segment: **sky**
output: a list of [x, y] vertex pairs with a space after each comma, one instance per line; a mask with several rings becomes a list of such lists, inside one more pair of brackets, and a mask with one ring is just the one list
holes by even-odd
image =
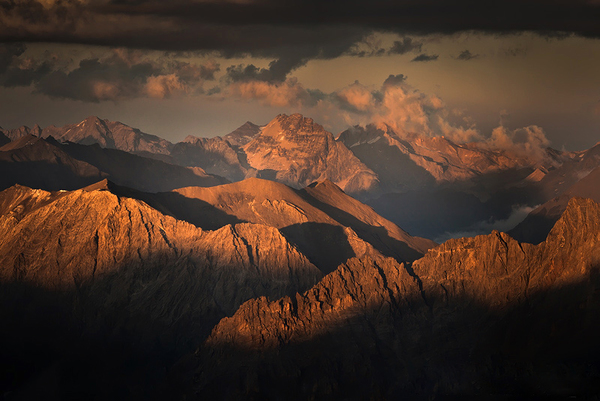
[[0, 127], [71, 125], [91, 115], [118, 121], [176, 142], [189, 135], [202, 136], [224, 135], [248, 121], [263, 125], [280, 113], [303, 113], [336, 134], [354, 124], [388, 125], [403, 134], [443, 135], [458, 142], [481, 141], [497, 144], [533, 141], [559, 149], [582, 150], [600, 142], [600, 0], [549, 0], [459, 1], [429, 0], [322, 1], [310, 0], [178, 0], [169, 2], [149, 0], [0, 0]]

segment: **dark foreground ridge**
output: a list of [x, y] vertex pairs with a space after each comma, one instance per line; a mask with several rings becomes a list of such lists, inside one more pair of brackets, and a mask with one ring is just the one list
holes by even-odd
[[545, 241], [537, 246], [519, 243], [503, 233], [453, 240], [431, 250], [410, 268], [417, 278], [411, 276], [406, 267], [389, 258], [350, 260], [305, 293], [275, 301], [261, 298], [245, 302], [233, 317], [222, 320], [196, 354], [194, 384], [187, 394], [201, 399], [443, 399], [464, 396], [506, 397], [525, 396], [587, 397], [600, 394], [600, 348], [596, 337], [600, 324], [600, 205], [588, 199], [573, 198]]

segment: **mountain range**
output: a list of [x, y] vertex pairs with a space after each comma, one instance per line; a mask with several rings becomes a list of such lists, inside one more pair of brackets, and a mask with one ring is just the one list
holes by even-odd
[[[352, 127], [335, 137], [314, 121], [299, 114], [280, 115], [264, 126], [247, 122], [226, 136], [209, 138], [189, 136], [175, 144], [120, 123], [91, 117], [79, 123], [58, 128], [53, 126], [44, 129], [23, 127], [11, 130], [0, 130], [10, 140], [26, 135], [57, 139], [53, 143], [86, 145], [95, 144], [105, 150], [104, 163], [99, 161], [99, 150], [87, 151], [80, 145], [79, 152], [88, 154], [87, 163], [92, 153], [96, 153], [92, 164], [110, 177], [114, 182], [148, 192], [157, 192], [190, 185], [210, 186], [255, 177], [278, 181], [299, 189], [315, 181], [330, 180], [347, 193], [374, 207], [377, 212], [415, 235], [441, 240], [461, 232], [477, 232], [476, 227], [508, 219], [515, 209], [535, 207], [560, 194], [598, 163], [590, 152], [567, 152], [547, 148], [542, 156], [491, 147], [487, 144], [478, 142], [456, 144], [447, 138], [420, 136], [416, 134], [399, 134], [384, 124]], [[112, 166], [124, 164], [106, 162], [109, 157], [130, 157], [111, 149], [137, 154], [145, 159], [136, 159], [136, 175], [158, 177], [154, 186], [150, 177], [142, 184], [135, 179], [122, 179], [106, 171]], [[160, 173], [149, 174], [142, 165], [151, 164], [147, 159], [154, 159], [170, 165], [154, 164], [189, 178], [174, 180], [167, 178], [163, 181]], [[194, 174], [205, 178], [202, 184], [189, 174], [170, 166], [190, 167]], [[573, 170], [568, 180], [560, 179], [560, 171]], [[77, 186], [68, 186], [64, 189], [73, 189]], [[132, 170], [128, 167], [121, 174]]]
[[[597, 343], [600, 277], [600, 143], [586, 151], [568, 152], [547, 148], [535, 155], [494, 148], [485, 143], [457, 144], [447, 138], [399, 134], [388, 126], [353, 127], [335, 136], [308, 117], [279, 115], [263, 127], [249, 122], [221, 138], [188, 137], [176, 144], [122, 124], [93, 117], [66, 127], [0, 130], [0, 289], [2, 333], [0, 337], [0, 389], [6, 399], [401, 399], [493, 398], [565, 396], [588, 397], [600, 394]], [[532, 212], [507, 233], [492, 229], [522, 209]], [[446, 239], [479, 230], [486, 235]], [[445, 237], [441, 246], [432, 240]]]

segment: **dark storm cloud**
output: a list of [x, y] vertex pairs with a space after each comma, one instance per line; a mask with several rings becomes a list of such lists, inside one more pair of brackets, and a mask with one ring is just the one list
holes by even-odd
[[479, 54], [473, 54], [468, 50], [463, 50], [456, 58], [459, 60], [466, 61], [474, 59], [479, 57]]
[[53, 64], [51, 60], [47, 60], [43, 62], [36, 62], [29, 58], [21, 59], [20, 56], [25, 52], [26, 48], [23, 44], [6, 44], [0, 46], [0, 86], [7, 87], [27, 86], [45, 76], [51, 72], [53, 68]]
[[144, 52], [115, 49], [102, 58], [92, 58], [81, 60], [75, 68], [66, 70], [56, 65], [53, 59], [39, 60], [23, 57], [25, 46], [13, 44], [0, 45], [0, 87], [33, 86], [34, 91], [51, 97], [96, 102], [106, 100], [116, 100], [140, 97], [169, 97], [177, 93], [202, 91], [202, 82], [214, 79], [215, 72], [219, 71], [219, 64], [210, 61], [203, 65], [169, 60], [151, 60], [144, 58]]
[[[537, 32], [547, 37], [574, 34], [600, 38], [600, 5], [586, 0], [523, 0], [489, 1], [460, 0], [450, 3], [444, 0], [405, 0], [345, 1], [289, 0], [205, 1], [107, 0], [0, 0], [0, 42], [15, 42], [73, 43], [171, 51], [196, 51], [228, 57], [257, 57], [273, 60], [267, 69], [251, 65], [238, 65], [228, 70], [228, 79], [232, 82], [255, 80], [263, 82], [284, 82], [292, 71], [314, 59], [330, 59], [345, 55], [364, 57], [384, 55], [386, 50], [376, 46], [360, 46], [375, 32], [395, 33], [404, 37], [386, 51], [390, 54], [403, 54], [422, 51], [422, 43], [405, 35], [449, 34], [468, 31], [476, 31], [494, 34], [527, 31]], [[432, 61], [421, 54], [414, 61]], [[15, 79], [23, 82], [30, 78], [23, 76]]]
[[413, 62], [425, 62], [434, 61], [438, 59], [439, 55], [431, 55], [425, 54], [421, 54], [410, 60]]
[[36, 91], [52, 97], [89, 101], [112, 100], [136, 97], [142, 89], [150, 76], [160, 74], [160, 70], [148, 62], [143, 62], [132, 65], [128, 65], [124, 60], [115, 59], [111, 60], [87, 59], [81, 61], [78, 67], [70, 72], [60, 71], [54, 71], [41, 79], [36, 84]]
[[444, 0], [426, 0], [332, 1], [298, 0], [286, 1], [264, 0], [239, 2], [227, 1], [109, 1], [46, 0], [42, 2], [33, 0], [1, 0], [0, 5], [0, 41], [33, 41], [96, 44], [166, 50], [197, 50], [221, 52], [225, 55], [248, 53], [257, 56], [276, 58], [280, 52], [290, 48], [315, 45], [324, 50], [321, 57], [330, 57], [343, 51], [373, 31], [379, 31], [421, 35], [435, 33], [448, 34], [467, 31], [478, 31], [492, 33], [531, 31], [547, 35], [559, 32], [600, 38], [600, 6], [595, 2], [584, 0], [521, 0], [487, 1], [460, 0], [450, 3]]
[[388, 52], [390, 54], [400, 54], [402, 55], [413, 51], [420, 52], [422, 49], [423, 42], [415, 41], [409, 37], [405, 37], [400, 41], [395, 41], [393, 45]]
[[304, 65], [311, 58], [310, 55], [293, 54], [283, 56], [271, 62], [268, 68], [259, 68], [252, 64], [246, 65], [236, 65], [228, 67], [226, 73], [226, 79], [234, 82], [256, 80], [254, 81], [275, 82], [283, 82], [290, 72]]
[[383, 87], [392, 86], [398, 86], [405, 82], [407, 80], [407, 76], [403, 74], [399, 74], [397, 75], [389, 75], [387, 79], [383, 82]]

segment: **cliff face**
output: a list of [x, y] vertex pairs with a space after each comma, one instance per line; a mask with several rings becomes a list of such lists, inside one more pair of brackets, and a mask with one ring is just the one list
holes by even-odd
[[315, 181], [330, 180], [347, 192], [358, 192], [371, 190], [377, 186], [377, 176], [353, 155], [342, 143], [336, 142], [332, 134], [326, 131], [312, 120], [299, 114], [294, 114], [290, 116], [280, 115], [264, 127], [259, 135], [243, 147], [250, 166], [259, 171], [262, 177], [276, 180], [294, 187], [303, 187]]
[[[588, 199], [574, 198], [545, 241], [539, 245], [521, 244], [502, 233], [450, 241], [432, 250], [411, 266], [400, 265], [388, 259], [351, 260], [327, 276], [317, 285], [303, 294], [273, 302], [262, 299], [247, 301], [232, 318], [223, 319], [197, 353], [196, 390], [201, 396], [250, 397], [268, 394], [274, 397], [306, 398], [331, 396], [357, 398], [437, 397], [441, 396], [519, 394], [524, 395], [591, 394], [599, 388], [591, 386], [595, 373], [587, 368], [600, 354], [593, 334], [600, 326], [596, 311], [600, 308], [598, 270], [600, 266], [600, 205]], [[565, 364], [570, 372], [564, 375]]]

